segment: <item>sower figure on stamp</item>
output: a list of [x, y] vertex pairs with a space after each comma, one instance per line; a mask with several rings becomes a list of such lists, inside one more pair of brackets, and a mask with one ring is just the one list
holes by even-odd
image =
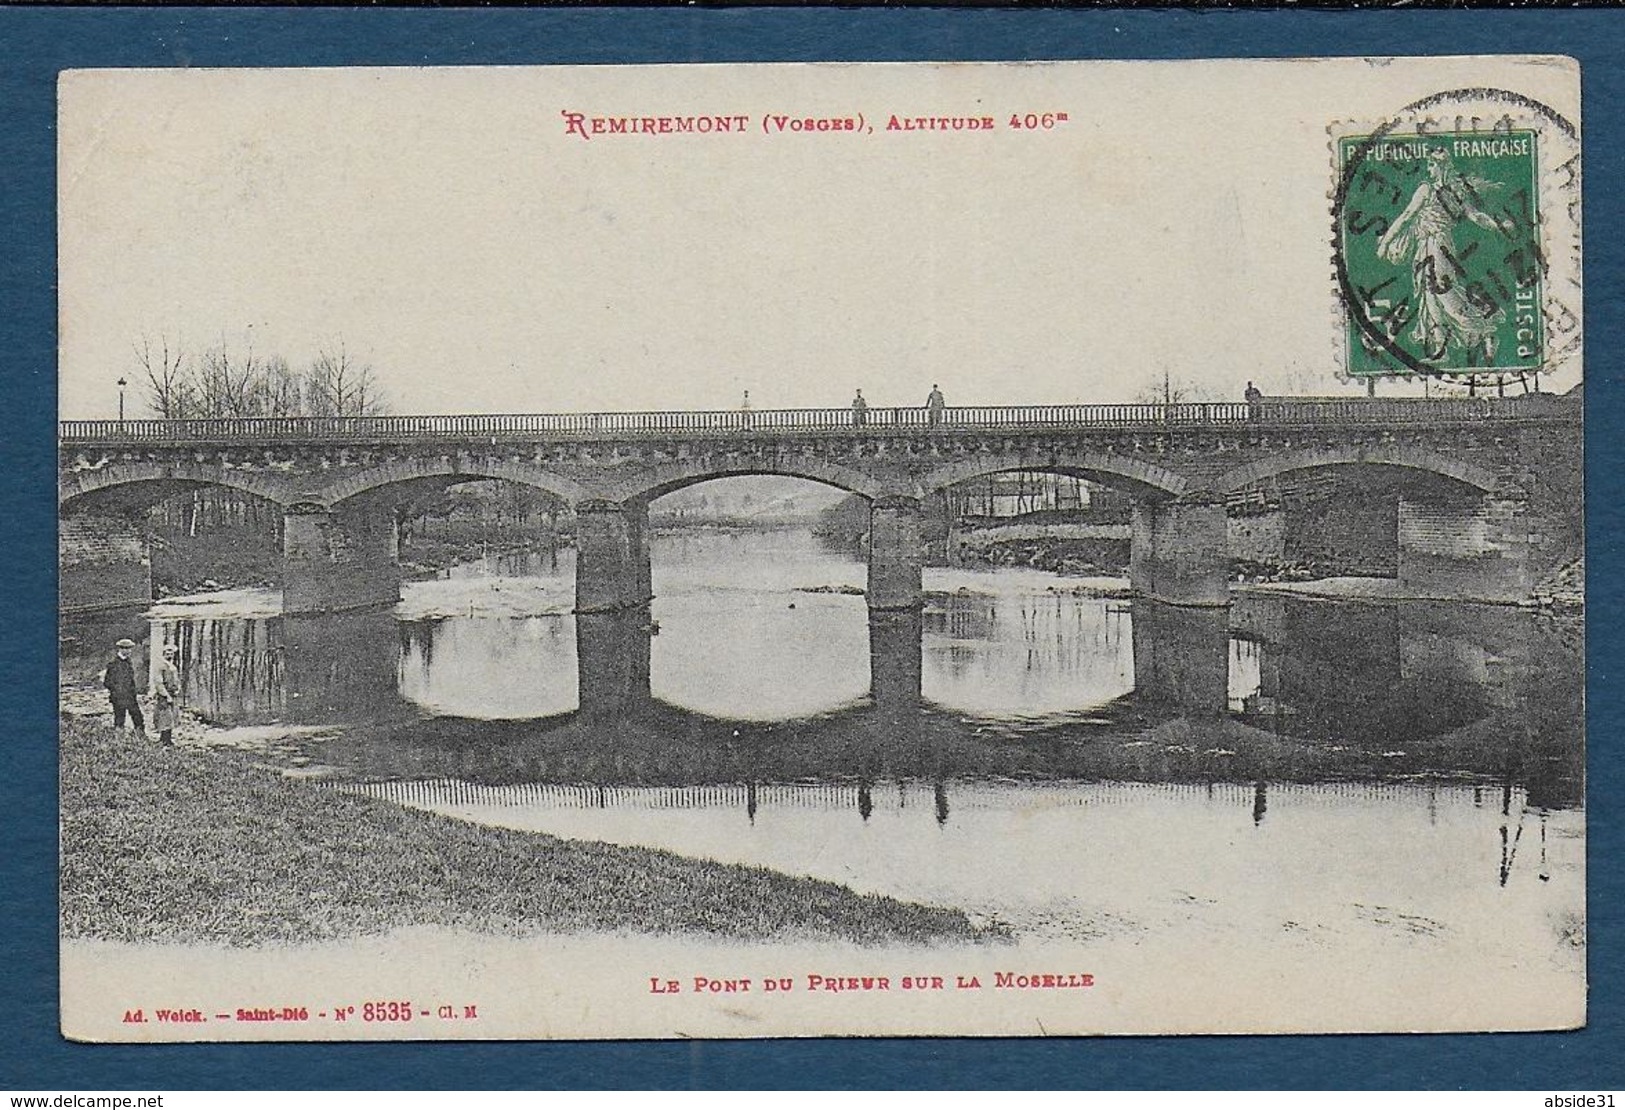
[[851, 404], [852, 418], [854, 427], [861, 427], [866, 424], [868, 407], [860, 388], [856, 393], [855, 397]]
[[929, 424], [933, 426], [938, 425], [942, 422], [945, 406], [945, 398], [937, 384], [934, 383], [926, 403]]
[[1454, 230], [1464, 218], [1486, 228], [1512, 234], [1512, 222], [1489, 215], [1479, 204], [1478, 194], [1498, 187], [1493, 182], [1465, 178], [1443, 150], [1433, 150], [1427, 157], [1427, 179], [1418, 185], [1409, 203], [1378, 241], [1377, 250], [1381, 259], [1396, 264], [1411, 263], [1417, 321], [1411, 337], [1423, 343], [1427, 360], [1442, 360], [1452, 344], [1481, 357], [1483, 365], [1494, 361], [1498, 328], [1505, 318], [1505, 311], [1483, 296], [1473, 297], [1471, 286], [1461, 278]]
[[173, 732], [177, 725], [181, 686], [177, 668], [174, 661], [179, 649], [173, 644], [167, 644], [162, 648], [161, 659], [153, 680], [152, 694], [154, 701], [154, 724], [162, 744], [173, 744]]
[[145, 723], [138, 699], [138, 689], [130, 656], [135, 645], [132, 640], [125, 638], [117, 641], [115, 657], [110, 661], [104, 673], [103, 681], [108, 693], [113, 713], [114, 728], [123, 729], [126, 715], [130, 718], [135, 733], [145, 736]]

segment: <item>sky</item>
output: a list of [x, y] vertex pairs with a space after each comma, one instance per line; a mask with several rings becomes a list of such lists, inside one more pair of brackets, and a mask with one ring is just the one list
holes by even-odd
[[[435, 413], [737, 408], [746, 389], [755, 408], [845, 406], [860, 387], [871, 405], [920, 405], [936, 383], [952, 405], [1131, 401], [1169, 379], [1213, 399], [1239, 399], [1249, 379], [1267, 393], [1348, 395], [1364, 389], [1339, 377], [1342, 336], [1331, 265], [1332, 128], [1373, 124], [1439, 89], [1491, 84], [1527, 93], [1578, 120], [1578, 72], [1545, 59], [1387, 60], [276, 70], [77, 71], [59, 85], [60, 393], [63, 418], [111, 417], [143, 336], [196, 354], [218, 344], [302, 363], [336, 344], [373, 367], [394, 412]], [[746, 116], [745, 129], [725, 134], [577, 134], [568, 112], [592, 117]], [[992, 131], [887, 131], [891, 116], [992, 117]], [[863, 131], [775, 132], [773, 117], [857, 119]], [[1065, 112], [1051, 129], [1010, 129], [1009, 118]], [[1578, 382], [1578, 360], [1550, 375], [1552, 389]]]

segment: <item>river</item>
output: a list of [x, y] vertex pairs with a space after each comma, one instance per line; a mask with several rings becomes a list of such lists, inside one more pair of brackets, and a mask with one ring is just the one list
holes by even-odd
[[477, 822], [633, 845], [831, 879], [865, 891], [963, 908], [1025, 936], [1058, 940], [1178, 937], [1189, 943], [1417, 956], [1583, 977], [1584, 960], [1583, 655], [1578, 624], [1507, 608], [1434, 604], [1346, 604], [1248, 596], [1221, 613], [1088, 596], [1091, 583], [1035, 571], [927, 569], [925, 613], [870, 621], [862, 596], [863, 562], [802, 530], [658, 535], [653, 544], [654, 601], [647, 612], [577, 619], [571, 554], [494, 556], [408, 586], [393, 612], [285, 619], [272, 592], [241, 591], [161, 603], [136, 623], [65, 619], [65, 675], [89, 673], [114, 633], [179, 644], [187, 704], [220, 726], [302, 723], [333, 727], [277, 756], [334, 785]]

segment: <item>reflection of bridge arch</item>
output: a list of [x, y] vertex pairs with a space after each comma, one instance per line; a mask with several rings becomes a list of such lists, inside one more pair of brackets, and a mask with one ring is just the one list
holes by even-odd
[[610, 497], [619, 501], [634, 499], [646, 501], [707, 481], [732, 477], [767, 476], [796, 478], [834, 487], [872, 501], [892, 491], [880, 480], [853, 468], [812, 457], [763, 457], [729, 460], [681, 461], [659, 464], [641, 471], [636, 477], [621, 479], [612, 486]]
[[1236, 468], [1221, 476], [1213, 485], [1218, 493], [1235, 492], [1254, 484], [1292, 472], [1336, 466], [1380, 466], [1401, 468], [1433, 475], [1484, 494], [1495, 492], [1499, 484], [1495, 475], [1484, 467], [1420, 447], [1396, 444], [1371, 446], [1319, 447], [1280, 453]]
[[1192, 488], [1186, 478], [1155, 463], [1126, 456], [1093, 452], [1069, 453], [1050, 451], [1011, 451], [978, 456], [953, 462], [931, 471], [921, 477], [920, 486], [929, 493], [964, 482], [996, 474], [1020, 471], [1054, 473], [1098, 482], [1104, 485], [1125, 488], [1136, 495], [1155, 497], [1180, 497]]
[[530, 463], [510, 460], [441, 457], [401, 459], [339, 478], [312, 492], [311, 497], [333, 507], [363, 495], [381, 492], [392, 486], [434, 479], [451, 479], [455, 482], [497, 479], [537, 488], [574, 504], [591, 496], [592, 492], [575, 480]]
[[837, 705], [823, 711], [783, 720], [766, 720], [727, 717], [688, 707], [661, 697], [651, 696], [643, 705], [642, 723], [649, 727], [655, 736], [667, 737], [698, 733], [715, 734], [721, 730], [745, 727], [765, 730], [791, 723], [800, 728], [813, 729], [836, 726], [846, 722], [862, 720], [873, 713], [873, 701], [866, 697]]
[[280, 476], [235, 470], [216, 464], [180, 461], [168, 462], [145, 461], [113, 464], [95, 469], [70, 472], [59, 479], [59, 509], [68, 510], [85, 505], [92, 496], [120, 509], [146, 509], [177, 493], [203, 486], [211, 486], [245, 492], [282, 506], [289, 505], [295, 496], [292, 484]]

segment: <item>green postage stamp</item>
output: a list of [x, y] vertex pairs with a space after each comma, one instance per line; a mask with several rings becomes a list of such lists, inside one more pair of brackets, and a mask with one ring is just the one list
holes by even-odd
[[1536, 131], [1510, 129], [1351, 136], [1338, 139], [1343, 198], [1337, 214], [1341, 264], [1339, 278], [1347, 307], [1347, 367], [1351, 376], [1521, 374], [1539, 373], [1545, 362], [1538, 182], [1539, 136]]

